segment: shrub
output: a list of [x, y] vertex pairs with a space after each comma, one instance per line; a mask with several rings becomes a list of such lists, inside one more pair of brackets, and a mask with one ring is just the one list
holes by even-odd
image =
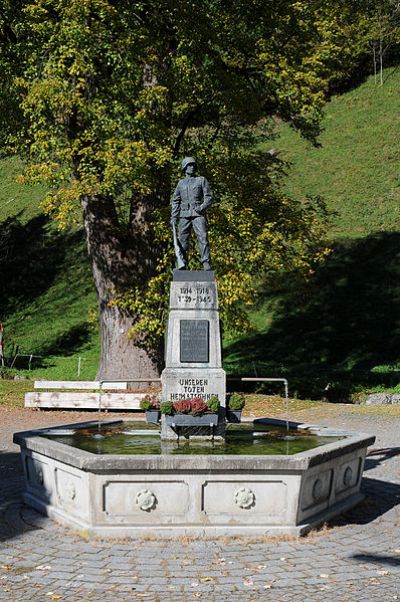
[[191, 407], [191, 411], [190, 413], [195, 416], [200, 415], [207, 411], [210, 407], [200, 398], [194, 398], [190, 401]]
[[175, 412], [180, 413], [187, 414], [191, 412], [191, 400], [186, 399], [184, 400], [180, 400], [176, 402], [173, 403], [173, 408]]
[[229, 400], [228, 404], [229, 410], [236, 411], [242, 410], [245, 404], [245, 399], [243, 395], [239, 393], [232, 393], [229, 398]]
[[160, 410], [161, 414], [168, 415], [173, 415], [174, 411], [173, 404], [174, 403], [166, 401], [168, 402], [161, 402], [160, 405]]
[[144, 411], [155, 410], [159, 410], [160, 406], [160, 402], [157, 396], [158, 395], [146, 395], [145, 397], [141, 399], [140, 404], [140, 408]]
[[217, 413], [219, 411], [220, 405], [219, 399], [217, 395], [213, 395], [207, 402], [207, 405], [210, 411]]

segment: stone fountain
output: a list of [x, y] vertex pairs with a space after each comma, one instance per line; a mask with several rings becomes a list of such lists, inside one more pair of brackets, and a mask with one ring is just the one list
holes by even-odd
[[[185, 426], [161, 424], [161, 432], [150, 428], [144, 422], [125, 432], [126, 447], [116, 453], [105, 444], [122, 433], [110, 434], [113, 429], [124, 431], [124, 421], [90, 422], [14, 434], [14, 441], [20, 445], [25, 477], [25, 502], [38, 510], [73, 528], [103, 537], [146, 536], [169, 537], [183, 535], [241, 535], [302, 534], [356, 504], [363, 498], [360, 488], [367, 446], [374, 442], [375, 437], [292, 423], [289, 437], [284, 427], [278, 454], [273, 450], [263, 454], [259, 436], [269, 438], [268, 423], [277, 421], [260, 420], [246, 425], [249, 430], [236, 432], [238, 440], [246, 439], [247, 445], [235, 454], [229, 446], [230, 432], [225, 420], [225, 375], [222, 369], [218, 311], [217, 287], [212, 272], [193, 273], [183, 271], [174, 273], [171, 291], [166, 354], [166, 367], [162, 375], [163, 398], [172, 401], [197, 395], [205, 399], [214, 394], [218, 395], [222, 405], [217, 425]], [[292, 453], [291, 446], [298, 433], [316, 439], [306, 450]], [[131, 450], [137, 437], [139, 452]], [[193, 437], [202, 447], [193, 449]], [[181, 440], [188, 441], [182, 449]]]

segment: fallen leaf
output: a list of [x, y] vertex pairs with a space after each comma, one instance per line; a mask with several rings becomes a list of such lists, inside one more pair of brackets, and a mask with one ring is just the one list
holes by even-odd
[[243, 582], [244, 585], [249, 586], [251, 586], [255, 583], [250, 579], [245, 579]]
[[286, 557], [282, 557], [281, 556], [280, 561], [286, 561], [287, 560]]
[[320, 574], [319, 576], [322, 578], [329, 578], [329, 575], [327, 574]]
[[51, 597], [51, 600], [59, 600], [61, 599], [61, 595], [55, 594], [54, 593]]
[[385, 570], [379, 570], [378, 569], [377, 574], [381, 576], [385, 576], [389, 574], [389, 571]]
[[203, 582], [211, 582], [215, 580], [211, 577], [203, 577], [205, 578], [200, 578], [200, 581]]
[[192, 587], [196, 587], [200, 584], [197, 582], [192, 582], [191, 585]]

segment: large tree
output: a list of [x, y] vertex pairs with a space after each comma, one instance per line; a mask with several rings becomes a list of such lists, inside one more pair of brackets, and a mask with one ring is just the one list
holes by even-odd
[[325, 253], [319, 244], [322, 229], [318, 202], [300, 203], [284, 195], [279, 187], [281, 167], [273, 152], [256, 144], [272, 135], [276, 120], [286, 120], [308, 137], [315, 136], [330, 78], [350, 60], [351, 2], [319, 0], [296, 1], [278, 0], [148, 0], [5, 0], [0, 15], [0, 67], [4, 83], [0, 100], [9, 108], [1, 114], [3, 144], [23, 152], [29, 165], [24, 176], [26, 182], [44, 181], [52, 187], [42, 206], [64, 228], [71, 219], [83, 220], [99, 303], [102, 343], [100, 378], [151, 377], [158, 374], [169, 274], [173, 261], [168, 224], [171, 187], [179, 175], [179, 156], [194, 153], [216, 192], [218, 201], [210, 217], [210, 233], [214, 263], [218, 274], [225, 326], [240, 329], [245, 322], [242, 306], [255, 300], [257, 276], [286, 268], [308, 271]]

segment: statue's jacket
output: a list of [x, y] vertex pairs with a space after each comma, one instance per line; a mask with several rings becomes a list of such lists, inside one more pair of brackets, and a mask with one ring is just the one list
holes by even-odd
[[181, 179], [178, 183], [172, 199], [172, 219], [181, 218], [197, 217], [203, 215], [206, 209], [211, 205], [213, 198], [213, 193], [206, 178], [202, 176], [193, 176]]

